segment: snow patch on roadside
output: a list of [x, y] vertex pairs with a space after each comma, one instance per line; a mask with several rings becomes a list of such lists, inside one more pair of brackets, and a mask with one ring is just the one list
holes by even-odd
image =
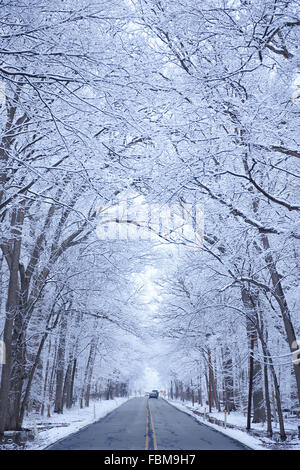
[[98, 401], [92, 401], [89, 407], [82, 408], [78, 405], [68, 410], [64, 410], [64, 414], [53, 414], [50, 418], [32, 415], [24, 419], [24, 428], [34, 429], [36, 425], [38, 435], [35, 440], [27, 443], [24, 449], [27, 450], [42, 450], [58, 441], [99, 420], [130, 399], [130, 397], [124, 398], [116, 398], [112, 400]]

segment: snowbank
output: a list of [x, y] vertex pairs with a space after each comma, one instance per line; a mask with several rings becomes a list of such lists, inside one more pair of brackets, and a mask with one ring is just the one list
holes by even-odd
[[26, 445], [25, 450], [42, 450], [59, 440], [66, 437], [71, 434], [76, 432], [82, 428], [102, 418], [115, 409], [130, 399], [126, 397], [127, 398], [115, 398], [114, 400], [92, 401], [89, 407], [83, 408], [81, 409], [79, 405], [74, 407], [69, 410], [64, 410], [63, 414], [53, 414], [50, 418], [32, 415], [24, 419], [24, 427], [37, 430], [35, 431], [36, 437], [34, 441], [29, 441]]
[[[226, 417], [227, 424], [245, 428], [245, 431], [238, 429], [233, 429], [208, 422], [201, 416], [195, 413], [198, 411], [204, 414], [204, 408], [196, 403], [193, 407], [191, 402], [182, 402], [178, 400], [165, 399], [171, 404], [182, 411], [192, 416], [200, 422], [230, 437], [239, 441], [253, 450], [274, 450], [278, 449], [295, 450], [300, 450], [300, 439], [294, 439], [283, 443], [264, 437], [258, 437], [248, 434], [246, 430], [246, 418], [242, 413], [236, 412], [232, 412]], [[208, 415], [224, 422], [224, 412], [213, 412]], [[251, 426], [253, 429], [263, 431], [267, 426], [260, 423], [252, 423]], [[286, 423], [286, 429], [294, 430], [296, 424], [292, 423]], [[274, 429], [276, 429], [273, 422]]]

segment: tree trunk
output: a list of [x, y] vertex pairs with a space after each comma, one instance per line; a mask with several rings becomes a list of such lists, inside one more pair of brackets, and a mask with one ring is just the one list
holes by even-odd
[[76, 367], [77, 362], [75, 358], [73, 360], [72, 369], [70, 386], [68, 390], [66, 401], [66, 406], [67, 408], [71, 408], [73, 403], [73, 394], [75, 377]]
[[209, 347], [208, 350], [208, 358], [209, 376], [208, 381], [209, 379], [208, 399], [209, 397], [209, 412], [211, 412], [213, 403], [212, 400], [213, 400], [212, 393], [212, 386], [213, 388], [212, 379], [212, 368], [211, 351]]
[[269, 386], [268, 371], [267, 364], [264, 364], [264, 374], [265, 394], [266, 407], [267, 415], [267, 433], [269, 437], [272, 437], [273, 432], [272, 429], [272, 420], [271, 407], [269, 391]]
[[[95, 360], [98, 338], [95, 333], [91, 341], [90, 348], [90, 349], [85, 371], [84, 383], [82, 387], [81, 394], [81, 403], [85, 398], [85, 406], [89, 406], [90, 390], [91, 386], [91, 382], [94, 364]], [[94, 327], [94, 331], [96, 332], [97, 324], [95, 321]]]
[[[261, 234], [263, 245], [266, 252], [265, 257], [268, 269], [270, 273], [271, 279], [273, 286], [275, 297], [279, 306], [285, 329], [290, 350], [292, 354], [299, 348], [293, 325], [292, 323], [288, 306], [283, 289], [281, 281], [282, 277], [278, 272], [273, 257], [271, 253], [270, 246], [268, 238], [266, 234]], [[293, 365], [294, 369], [297, 387], [299, 405], [300, 403], [300, 361], [293, 361]]]
[[[258, 347], [257, 341], [258, 313], [259, 309], [258, 296], [258, 292], [254, 293], [245, 288], [242, 288], [242, 300], [245, 308], [246, 316], [246, 322], [247, 334], [251, 345], [250, 348], [250, 356], [249, 367], [252, 366], [251, 375], [252, 379], [251, 387], [251, 391], [253, 403], [252, 402], [250, 408], [251, 410], [253, 404], [253, 422], [256, 423], [265, 421], [265, 415], [264, 398], [262, 386], [262, 376], [261, 365], [258, 360], [255, 359], [254, 354]], [[250, 390], [250, 382], [249, 384], [249, 392]], [[248, 420], [249, 418], [249, 410], [248, 412]], [[249, 408], [249, 402], [248, 403], [248, 410]], [[247, 399], [249, 400], [249, 394]]]
[[202, 394], [201, 378], [201, 376], [199, 376], [199, 381], [198, 396], [198, 404], [202, 405], [201, 406], [203, 405]]
[[68, 316], [67, 312], [63, 312], [61, 322], [60, 328], [59, 341], [57, 353], [57, 359], [56, 382], [56, 387], [55, 402], [54, 413], [63, 413], [63, 392], [64, 378], [65, 356], [66, 336], [67, 328], [67, 324]]
[[46, 365], [45, 378], [44, 376], [43, 392], [42, 407], [41, 414], [43, 415], [45, 407], [46, 395], [48, 381], [48, 377], [50, 366], [50, 361], [51, 343], [51, 338], [49, 341], [48, 351], [48, 355]]
[[276, 373], [273, 363], [271, 355], [269, 351], [261, 329], [258, 325], [257, 327], [258, 335], [262, 345], [263, 353], [265, 358], [265, 362], [269, 365], [271, 373], [273, 379], [275, 394], [277, 409], [278, 416], [280, 429], [280, 436], [282, 441], [286, 440], [286, 436], [282, 411], [281, 402], [280, 391]]
[[[10, 403], [10, 392], [11, 374], [13, 367], [13, 358], [12, 341], [14, 320], [15, 316], [18, 312], [19, 302], [19, 281], [18, 276], [20, 259], [21, 245], [21, 231], [24, 218], [24, 212], [22, 208], [17, 211], [14, 211], [11, 222], [12, 226], [12, 234], [14, 238], [10, 241], [11, 249], [10, 253], [6, 257], [10, 271], [9, 278], [8, 293], [6, 307], [6, 317], [4, 327], [3, 339], [6, 350], [6, 362], [2, 365], [2, 369], [0, 393], [0, 435], [6, 429], [13, 429], [16, 425], [16, 415], [9, 405]], [[12, 412], [12, 416], [7, 414]]]
[[251, 429], [251, 408], [252, 402], [253, 382], [253, 360], [254, 340], [254, 336], [252, 336], [250, 343], [250, 348], [249, 369], [249, 383], [248, 398], [247, 419], [247, 425], [246, 429], [249, 430]]
[[230, 351], [228, 346], [225, 351], [222, 355], [223, 369], [223, 382], [224, 386], [223, 395], [224, 405], [227, 412], [232, 411], [236, 409], [234, 401], [234, 396], [233, 389], [234, 385], [233, 380], [233, 370], [232, 359]]
[[253, 383], [253, 418], [252, 423], [261, 423], [266, 421], [266, 413], [264, 403], [264, 395], [262, 385], [263, 382], [262, 377], [262, 370], [260, 362], [254, 359]]

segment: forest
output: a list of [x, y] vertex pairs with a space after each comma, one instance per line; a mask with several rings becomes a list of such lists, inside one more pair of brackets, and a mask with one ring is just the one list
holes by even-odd
[[[195, 401], [211, 410], [241, 411], [247, 417], [247, 430], [255, 423], [264, 423], [271, 438], [276, 423], [282, 442], [287, 438], [285, 418], [300, 416], [299, 213], [300, 101], [300, 9], [298, 0], [100, 0], [0, 0], [0, 228], [0, 432], [22, 429], [25, 417], [32, 414], [51, 417], [75, 406], [88, 407], [91, 400], [127, 397], [142, 387], [146, 368], [156, 369], [170, 399]], [[156, 214], [156, 223], [144, 216], [150, 208]]]

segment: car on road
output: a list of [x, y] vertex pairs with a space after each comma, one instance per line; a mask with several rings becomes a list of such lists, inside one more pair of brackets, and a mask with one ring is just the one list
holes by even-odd
[[157, 390], [152, 390], [149, 395], [149, 398], [154, 398], [158, 399], [159, 393], [159, 391]]

